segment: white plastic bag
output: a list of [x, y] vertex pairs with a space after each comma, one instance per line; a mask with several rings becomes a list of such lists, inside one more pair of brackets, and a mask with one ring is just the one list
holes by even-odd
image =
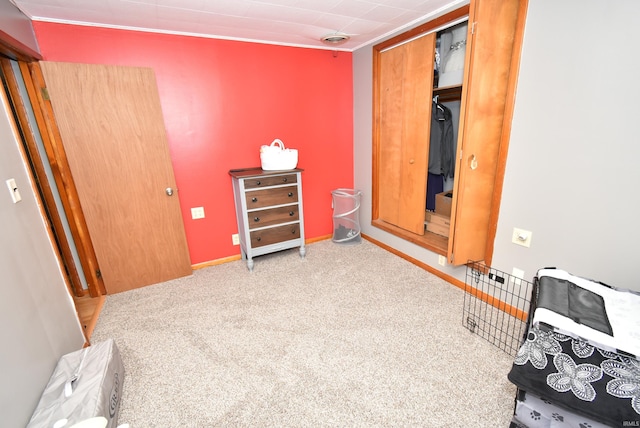
[[276, 139], [269, 145], [261, 145], [260, 152], [261, 165], [263, 170], [290, 170], [296, 168], [298, 160], [298, 150], [285, 148], [284, 144], [280, 139]]
[[120, 407], [124, 377], [124, 366], [118, 349], [113, 339], [108, 339], [99, 343], [95, 343], [89, 347], [69, 353], [61, 357], [41, 396], [40, 400], [28, 424], [28, 428], [66, 426], [70, 427], [87, 419], [102, 417], [106, 420], [106, 428], [116, 428]]

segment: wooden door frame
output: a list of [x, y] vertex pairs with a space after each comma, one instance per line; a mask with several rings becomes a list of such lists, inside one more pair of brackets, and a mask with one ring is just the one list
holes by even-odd
[[34, 111], [39, 110], [36, 119], [40, 128], [47, 156], [53, 172], [55, 181], [60, 193], [63, 206], [68, 218], [71, 231], [85, 275], [90, 295], [94, 297], [106, 294], [106, 290], [101, 275], [99, 266], [76, 188], [67, 159], [66, 154], [48, 95], [40, 66], [38, 62], [21, 65], [27, 89], [32, 105], [37, 106]]
[[42, 56], [37, 52], [33, 50], [26, 45], [17, 40], [7, 33], [1, 30], [0, 31], [0, 55], [17, 61], [23, 61], [27, 62], [41, 60]]
[[[54, 195], [44, 168], [44, 164], [37, 147], [35, 134], [37, 130], [31, 129], [26, 107], [19, 90], [19, 84], [10, 61], [5, 58], [0, 58], [0, 66], [5, 81], [6, 89], [16, 117], [16, 124], [22, 139], [25, 158], [30, 167], [35, 184], [34, 189], [38, 191], [44, 212], [43, 215], [48, 221], [52, 234], [52, 239], [56, 242], [64, 269], [68, 276], [73, 294], [79, 297], [87, 294], [82, 285], [78, 270], [73, 262], [71, 247], [64, 232], [62, 220], [57, 210], [51, 210], [50, 206], [55, 206]], [[35, 116], [39, 112], [34, 111]]]
[[[32, 78], [32, 72], [43, 82], [38, 62], [41, 58], [40, 54], [31, 50], [0, 30], [0, 66], [6, 79], [7, 93], [14, 106], [17, 124], [23, 139], [25, 160], [36, 185], [35, 191], [43, 206], [42, 215], [47, 224], [52, 241], [57, 245], [56, 255], [61, 265], [70, 293], [77, 297], [82, 297], [88, 292], [91, 297], [98, 297], [107, 293], [100, 274], [99, 267], [74, 184], [62, 145], [50, 104], [43, 99], [43, 91], [39, 90], [43, 85], [38, 86], [38, 80]], [[69, 224], [73, 241], [76, 245], [78, 256], [84, 272], [88, 289], [84, 289], [77, 268], [52, 191], [52, 184], [57, 187]], [[17, 60], [28, 94], [29, 100], [23, 99], [20, 94], [17, 81], [9, 59]], [[42, 159], [37, 149], [34, 132], [39, 132], [47, 153], [48, 160]], [[24, 103], [31, 103], [39, 131], [31, 128]], [[44, 171], [44, 162], [48, 162], [53, 172], [55, 183], [50, 183]]]

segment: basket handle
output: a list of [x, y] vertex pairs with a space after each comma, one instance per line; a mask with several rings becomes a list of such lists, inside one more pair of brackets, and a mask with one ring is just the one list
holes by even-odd
[[279, 139], [275, 139], [270, 145], [272, 148], [275, 145], [279, 145], [281, 150], [283, 150], [285, 147], [283, 142]]

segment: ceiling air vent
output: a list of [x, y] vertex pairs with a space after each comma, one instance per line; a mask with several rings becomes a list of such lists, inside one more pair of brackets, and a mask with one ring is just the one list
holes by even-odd
[[351, 37], [346, 34], [342, 33], [332, 33], [324, 36], [320, 39], [322, 42], [328, 45], [335, 45], [343, 43], [350, 39], [350, 38]]

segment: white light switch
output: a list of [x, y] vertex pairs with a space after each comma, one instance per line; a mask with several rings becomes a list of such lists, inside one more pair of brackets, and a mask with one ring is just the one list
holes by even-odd
[[10, 194], [13, 202], [14, 203], [20, 202], [22, 199], [16, 184], [15, 179], [12, 178], [5, 181], [9, 189]]
[[512, 242], [519, 245], [526, 247], [530, 247], [531, 243], [532, 232], [517, 228], [513, 228]]

